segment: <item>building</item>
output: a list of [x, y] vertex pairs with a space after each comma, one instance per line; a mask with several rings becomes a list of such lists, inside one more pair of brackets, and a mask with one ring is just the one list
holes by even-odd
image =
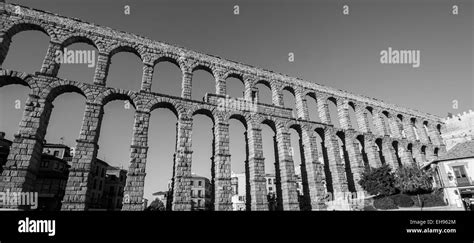
[[163, 204], [165, 212], [166, 211], [170, 211], [171, 209], [171, 195], [172, 191], [170, 190], [166, 191], [161, 191], [153, 193], [152, 195], [155, 196], [155, 199], [153, 199], [153, 201], [156, 200], [156, 199], [160, 200]]
[[[245, 173], [233, 173], [233, 171], [231, 175], [232, 197], [232, 206], [234, 211], [241, 211], [246, 210], [246, 186]], [[277, 195], [277, 182], [275, 174], [271, 173], [267, 173], [265, 176], [267, 195], [269, 202], [269, 207], [274, 208], [275, 206], [270, 205], [272, 200], [276, 199]], [[298, 195], [301, 196], [303, 195], [303, 190], [302, 179], [300, 173], [297, 173], [296, 176], [297, 184], [296, 184]], [[295, 168], [297, 171], [298, 167]]]
[[99, 209], [104, 210], [103, 201], [104, 189], [107, 169], [109, 166], [106, 162], [102, 160], [97, 158], [95, 162], [95, 167], [91, 168], [92, 178], [92, 185], [90, 189], [89, 187], [90, 193], [90, 202], [89, 207], [92, 209]]
[[67, 182], [69, 174], [70, 162], [72, 158], [71, 152], [68, 146], [61, 144], [46, 144], [43, 147], [43, 153], [41, 157], [41, 161], [35, 185], [35, 189], [38, 193], [38, 210], [51, 211], [56, 211], [61, 209], [61, 202], [64, 196]]
[[431, 167], [435, 169], [434, 183], [436, 187], [443, 189], [445, 200], [449, 205], [453, 206], [462, 207], [462, 199], [474, 200], [474, 140], [470, 140], [456, 145], [443, 156], [430, 163]]
[[211, 210], [211, 200], [212, 194], [211, 196], [212, 190], [210, 181], [208, 178], [192, 174], [191, 181], [191, 200], [192, 198], [191, 209], [193, 211], [204, 211]]
[[10, 140], [5, 139], [5, 134], [4, 132], [0, 132], [0, 174], [1, 174], [3, 170], [3, 166], [6, 164], [8, 156], [10, 151], [10, 147], [12, 143]]
[[463, 112], [465, 113], [453, 116], [450, 114], [445, 121], [446, 123], [446, 132], [442, 133], [442, 137], [446, 145], [446, 148], [448, 151], [456, 145], [456, 144], [471, 140], [474, 140], [474, 112], [470, 109], [469, 112]]
[[242, 211], [246, 210], [246, 190], [245, 173], [233, 173], [232, 171], [231, 175], [232, 197], [231, 196], [232, 206], [234, 211]]
[[122, 206], [125, 185], [126, 183], [127, 171], [122, 169], [118, 167], [108, 166], [106, 172], [105, 183], [103, 195], [102, 200], [102, 207], [108, 210], [113, 211], [121, 210]]

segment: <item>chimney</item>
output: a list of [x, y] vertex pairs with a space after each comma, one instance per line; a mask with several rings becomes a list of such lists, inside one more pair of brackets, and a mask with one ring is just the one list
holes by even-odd
[[[0, 139], [3, 139], [5, 136], [5, 132], [0, 132]], [[1, 1], [2, 0], [0, 0], [0, 1]]]

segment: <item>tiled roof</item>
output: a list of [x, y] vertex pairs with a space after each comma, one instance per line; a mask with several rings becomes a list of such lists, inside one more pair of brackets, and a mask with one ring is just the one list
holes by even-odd
[[439, 161], [450, 160], [464, 158], [474, 157], [474, 140], [470, 140], [456, 145], [447, 152], [446, 155], [442, 156], [436, 160]]

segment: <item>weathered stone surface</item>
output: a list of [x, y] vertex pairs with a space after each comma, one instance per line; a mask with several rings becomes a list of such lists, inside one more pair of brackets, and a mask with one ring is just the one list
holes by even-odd
[[[325, 210], [325, 205], [318, 200], [328, 192], [337, 193], [353, 190], [360, 192], [357, 181], [363, 168], [367, 166], [377, 167], [386, 162], [394, 167], [423, 162], [435, 157], [434, 150], [440, 155], [446, 151], [440, 134], [444, 125], [443, 120], [439, 117], [299, 79], [152, 40], [132, 34], [13, 4], [5, 4], [0, 12], [0, 66], [6, 58], [13, 35], [26, 30], [41, 30], [50, 36], [50, 44], [40, 70], [33, 75], [11, 70], [0, 69], [0, 87], [11, 84], [27, 85], [31, 90], [22, 118], [0, 181], [0, 191], [27, 191], [32, 189], [39, 166], [39, 161], [54, 99], [65, 92], [78, 92], [86, 98], [86, 107], [63, 203], [63, 210], [87, 210], [89, 201], [90, 171], [96, 159], [104, 104], [117, 99], [128, 100], [136, 109], [133, 140], [131, 145], [130, 164], [125, 191], [124, 210], [142, 210], [143, 188], [148, 147], [147, 142], [150, 111], [160, 107], [170, 108], [178, 118], [173, 180], [173, 210], [191, 210], [190, 183], [192, 160], [192, 117], [197, 111], [208, 114], [214, 122], [214, 153], [213, 158], [214, 210], [231, 210], [230, 162], [228, 120], [235, 114], [247, 123], [247, 164], [249, 179], [249, 209], [254, 210], [267, 210], [264, 174], [264, 162], [260, 124], [272, 123], [276, 135], [274, 139], [276, 158], [278, 194], [281, 210], [299, 210], [296, 186], [294, 162], [290, 150], [289, 128], [295, 127], [300, 130], [304, 197], [309, 201], [312, 210]], [[55, 52], [80, 41], [91, 42], [99, 52], [93, 84], [88, 84], [78, 80], [66, 80], [55, 77], [61, 65], [54, 62], [53, 56]], [[124, 90], [112, 88], [107, 85], [107, 78], [111, 57], [120, 51], [133, 51], [143, 60], [143, 70], [141, 90]], [[244, 82], [244, 102], [258, 101], [257, 83], [264, 83], [272, 90], [272, 105], [258, 103], [255, 110], [245, 108], [221, 111], [218, 104], [226, 97], [226, 78], [233, 76]], [[178, 65], [182, 72], [182, 92], [180, 97], [150, 92], [154, 65], [162, 61], [170, 61]], [[207, 94], [203, 101], [191, 100], [193, 70], [203, 69], [212, 73], [215, 78], [216, 94]], [[296, 111], [283, 107], [283, 89], [291, 90], [295, 95]], [[340, 128], [335, 128], [331, 121], [327, 100], [336, 103]], [[316, 98], [318, 110], [309, 112], [305, 96], [310, 93]], [[308, 121], [310, 112], [318, 112], [321, 122]], [[357, 127], [350, 122], [349, 109], [355, 109]], [[322, 139], [322, 151], [318, 151], [317, 135]], [[339, 146], [337, 134], [343, 137], [343, 147]], [[396, 154], [394, 143], [398, 145]]]

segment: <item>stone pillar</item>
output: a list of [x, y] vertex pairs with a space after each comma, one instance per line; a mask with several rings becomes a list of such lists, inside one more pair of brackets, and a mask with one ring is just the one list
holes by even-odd
[[180, 116], [178, 120], [178, 145], [176, 151], [176, 159], [174, 171], [174, 183], [173, 194], [172, 211], [191, 211], [191, 187], [190, 183], [191, 179], [192, 147], [192, 118]]
[[98, 142], [103, 114], [103, 109], [101, 104], [98, 104], [87, 102], [84, 115], [81, 129], [79, 137], [76, 141], [76, 146], [74, 156], [71, 163], [71, 167], [69, 170], [69, 176], [63, 201], [61, 210], [68, 210], [78, 211], [87, 210], [90, 202], [90, 193], [89, 189], [93, 176], [92, 168], [94, 167], [98, 149]]
[[356, 113], [357, 122], [359, 126], [359, 128], [363, 133], [367, 133], [371, 132], [369, 126], [369, 124], [367, 114], [367, 110], [363, 107], [362, 106], [357, 104], [356, 106], [355, 115]]
[[279, 86], [277, 85], [276, 81], [275, 81], [271, 82], [272, 99], [273, 105], [279, 106], [283, 106], [283, 96]]
[[361, 150], [357, 141], [356, 140], [356, 135], [354, 130], [350, 129], [345, 131], [345, 144], [346, 150], [348, 154], [350, 165], [350, 171], [351, 171], [355, 189], [356, 192], [360, 192], [364, 191], [358, 182], [359, 182], [365, 169], [364, 163], [362, 157]]
[[57, 76], [60, 67], [60, 63], [56, 63], [56, 58], [57, 52], [59, 52], [63, 50], [63, 49], [60, 43], [58, 43], [51, 41], [50, 43], [40, 71], [42, 75], [53, 76], [53, 77]]
[[249, 174], [251, 202], [251, 211], [268, 211], [266, 183], [265, 176], [265, 166], [263, 154], [262, 137], [262, 133], [260, 127], [255, 125], [249, 125], [248, 132], [249, 164]]
[[415, 159], [417, 165], [421, 165], [424, 161], [424, 159], [421, 152], [421, 144], [417, 143], [414, 143], [412, 149], [413, 158]]
[[306, 100], [303, 96], [302, 92], [300, 89], [296, 89], [295, 92], [296, 114], [298, 119], [309, 120], [308, 110]]
[[232, 203], [231, 199], [232, 195], [231, 174], [231, 160], [229, 148], [229, 123], [220, 121], [215, 124], [214, 131], [215, 140], [214, 171], [214, 190], [215, 194], [214, 203], [214, 211], [232, 211]]
[[252, 90], [253, 90], [251, 85], [253, 81], [252, 80], [250, 76], [246, 75], [243, 80], [244, 86], [244, 91], [243, 98], [247, 101], [251, 102], [252, 100]]
[[385, 162], [392, 167], [393, 170], [395, 170], [399, 167], [394, 147], [393, 148], [392, 142], [389, 138], [388, 136], [385, 136], [382, 141], [382, 152], [385, 159]]
[[428, 134], [424, 125], [424, 124], [417, 120], [416, 125], [420, 139], [421, 142], [424, 143], [431, 143], [430, 138], [429, 139]]
[[398, 147], [399, 153], [400, 158], [403, 166], [409, 166], [413, 164], [413, 162], [411, 152], [408, 151], [407, 146], [407, 145], [403, 143], [399, 143]]
[[0, 67], [2, 66], [8, 52], [11, 41], [11, 39], [7, 34], [6, 32], [2, 31], [0, 33]]
[[317, 95], [317, 101], [318, 111], [320, 118], [321, 122], [324, 123], [331, 124], [331, 120], [329, 111], [329, 107], [327, 101], [327, 97], [326, 97], [323, 95]]
[[27, 101], [22, 120], [19, 125], [19, 130], [15, 137], [11, 146], [7, 161], [3, 168], [0, 184], [0, 191], [5, 193], [8, 189], [11, 192], [33, 192], [35, 188], [35, 181], [39, 169], [43, 146], [43, 141], [53, 105], [48, 101], [37, 96], [30, 94]]
[[349, 105], [347, 100], [338, 99], [337, 101], [337, 105], [338, 117], [340, 124], [341, 128], [346, 129], [352, 129], [352, 125], [350, 120], [349, 111]]
[[413, 126], [410, 119], [409, 120], [408, 117], [403, 120], [403, 129], [405, 132], [407, 140], [411, 141], [415, 141], [416, 139], [416, 137], [414, 131]]
[[182, 74], [182, 92], [181, 96], [182, 98], [191, 99], [192, 87], [192, 77], [193, 73], [190, 71], [183, 71]]
[[436, 127], [431, 122], [428, 127], [428, 134], [431, 138], [431, 142], [434, 144], [432, 145], [441, 146], [443, 145], [443, 140], [440, 133]]
[[152, 81], [154, 69], [153, 63], [148, 63], [144, 62], [142, 79], [141, 86], [141, 90], [144, 91], [150, 92], [151, 91]]
[[133, 131], [133, 135], [131, 147], [130, 164], [127, 175], [126, 184], [124, 190], [123, 211], [140, 211], [144, 210], [143, 200], [145, 176], [146, 163], [148, 147], [148, 132], [150, 113], [144, 111], [136, 110]]
[[106, 79], [107, 77], [110, 64], [110, 58], [108, 53], [102, 53], [102, 52], [98, 54], [98, 60], [97, 60], [95, 72], [94, 77], [94, 84], [102, 86], [106, 86]]
[[226, 80], [221, 77], [223, 76], [225, 71], [220, 69], [217, 69], [215, 76], [216, 86], [216, 94], [221, 95], [225, 95], [227, 94], [226, 89]]
[[333, 127], [327, 127], [325, 130], [325, 144], [327, 151], [328, 158], [329, 164], [329, 169], [331, 173], [332, 181], [333, 192], [335, 197], [339, 194], [348, 192], [348, 185], [346, 176], [345, 171], [345, 167], [344, 163], [341, 158], [339, 148], [339, 144], [337, 140], [336, 135]]
[[295, 169], [293, 159], [290, 153], [291, 143], [290, 138], [290, 134], [283, 126], [277, 128], [277, 135], [279, 159], [279, 165], [280, 177], [282, 196], [283, 210], [288, 211], [299, 211], [298, 195], [296, 186], [296, 182]]
[[365, 148], [364, 147], [365, 151], [366, 152], [370, 167], [375, 168], [379, 168], [382, 164], [381, 159], [379, 155], [377, 146], [375, 142], [375, 136], [372, 134], [368, 135], [365, 135], [365, 142], [364, 140]]
[[402, 131], [397, 117], [392, 115], [390, 115], [390, 116], [388, 119], [390, 130], [393, 137], [398, 138], [402, 138]]
[[378, 132], [374, 133], [380, 136], [390, 135], [387, 129], [387, 124], [385, 124], [385, 120], [381, 117], [385, 115], [381, 113], [381, 111], [374, 109], [373, 112], [374, 122], [375, 130]]
[[326, 189], [322, 182], [325, 180], [324, 171], [324, 166], [318, 159], [317, 140], [315, 136], [310, 129], [306, 129], [302, 128], [302, 145], [304, 153], [304, 163], [301, 168], [302, 168], [303, 189], [307, 185], [311, 206], [311, 210], [323, 210], [327, 208], [323, 200], [326, 193]]

